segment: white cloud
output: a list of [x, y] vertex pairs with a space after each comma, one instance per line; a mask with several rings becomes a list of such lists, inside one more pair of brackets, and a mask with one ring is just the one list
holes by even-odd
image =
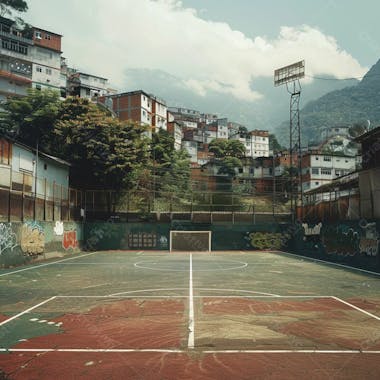
[[205, 96], [211, 90], [237, 98], [252, 101], [258, 100], [261, 96], [254, 88], [255, 78], [264, 77], [272, 77], [274, 69], [305, 58], [307, 75], [331, 75], [339, 78], [361, 76], [368, 70], [361, 66], [357, 60], [340, 48], [336, 40], [317, 29], [306, 25], [294, 27], [282, 27], [277, 38], [271, 39], [261, 36], [252, 39], [222, 22], [207, 21], [199, 17], [195, 10], [184, 7], [179, 1], [169, 0], [114, 0], [107, 2], [103, 0], [89, 0], [85, 1], [69, 0], [64, 1], [58, 0], [29, 0], [30, 22], [37, 26], [64, 34], [63, 43], [64, 54], [69, 60], [69, 64], [97, 75], [108, 77], [111, 82], [121, 90], [132, 90], [125, 81], [124, 71], [129, 68], [143, 68], [163, 70], [182, 79], [182, 84], [198, 94]]

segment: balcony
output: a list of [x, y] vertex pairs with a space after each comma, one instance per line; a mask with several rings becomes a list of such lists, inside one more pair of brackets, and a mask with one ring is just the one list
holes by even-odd
[[4, 37], [20, 42], [33, 46], [34, 45], [34, 41], [31, 39], [26, 38], [18, 36], [12, 33], [8, 33], [0, 30], [0, 37]]

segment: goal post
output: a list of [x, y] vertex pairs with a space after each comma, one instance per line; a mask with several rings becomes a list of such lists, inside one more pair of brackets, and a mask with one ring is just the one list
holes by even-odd
[[212, 231], [182, 231], [170, 230], [170, 252], [175, 251], [185, 251], [189, 252], [198, 251], [202, 251], [211, 252], [211, 239]]

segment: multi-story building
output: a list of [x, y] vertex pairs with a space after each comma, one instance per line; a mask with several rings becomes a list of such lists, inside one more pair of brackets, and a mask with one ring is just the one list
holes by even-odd
[[167, 112], [167, 131], [173, 136], [174, 140], [174, 146], [175, 150], [180, 150], [182, 146], [183, 133], [182, 130], [181, 126], [179, 122], [175, 121], [173, 115], [172, 116], [170, 112]]
[[141, 90], [136, 91], [98, 97], [98, 101], [108, 107], [117, 115], [120, 120], [124, 121], [131, 120], [150, 127], [147, 134], [151, 137], [152, 130], [158, 128], [167, 129], [167, 108], [166, 103], [162, 100]]
[[361, 143], [362, 149], [361, 148], [362, 153], [361, 160], [362, 170], [359, 171], [360, 206], [361, 213], [361, 217], [366, 218], [380, 218], [380, 157], [380, 126], [373, 129], [356, 138], [356, 142]]
[[231, 139], [240, 141], [245, 147], [246, 151], [246, 157], [269, 157], [269, 132], [262, 130], [256, 130], [247, 132], [243, 131], [239, 125], [235, 123], [232, 128], [230, 123], [229, 129], [230, 133], [229, 138]]
[[310, 151], [303, 154], [301, 163], [302, 169], [302, 187], [304, 191], [312, 189], [331, 182], [334, 179], [352, 172], [356, 170], [356, 165], [357, 161], [356, 157], [341, 155], [323, 153], [319, 151]]
[[111, 94], [113, 91], [109, 89], [108, 83], [108, 79], [98, 76], [93, 75], [86, 73], [70, 68], [66, 68], [62, 67], [62, 72], [66, 74], [66, 83], [67, 95], [74, 96], [78, 96], [82, 98], [94, 99]]
[[49, 88], [60, 90], [61, 86], [61, 35], [35, 27], [30, 28], [25, 31], [20, 30], [14, 21], [0, 17], [0, 37], [1, 41], [0, 52], [0, 98], [6, 98], [10, 96], [21, 96], [26, 95], [26, 88], [33, 87], [38, 89]]

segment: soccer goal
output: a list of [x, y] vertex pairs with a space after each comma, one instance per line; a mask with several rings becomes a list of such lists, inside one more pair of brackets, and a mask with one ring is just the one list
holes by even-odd
[[173, 229], [170, 233], [170, 252], [175, 251], [186, 251], [190, 252], [195, 251], [204, 251], [211, 252], [211, 231], [173, 231]]

